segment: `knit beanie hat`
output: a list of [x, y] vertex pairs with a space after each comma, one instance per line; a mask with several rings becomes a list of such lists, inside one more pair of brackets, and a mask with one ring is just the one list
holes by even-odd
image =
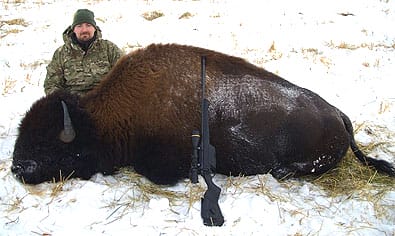
[[75, 26], [79, 24], [86, 23], [88, 23], [92, 25], [96, 28], [96, 23], [94, 19], [94, 13], [91, 11], [87, 9], [80, 9], [75, 12], [72, 25], [72, 28], [73, 30]]

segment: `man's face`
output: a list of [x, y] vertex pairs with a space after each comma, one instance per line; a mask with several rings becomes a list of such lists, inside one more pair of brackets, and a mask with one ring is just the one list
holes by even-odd
[[76, 35], [77, 39], [81, 41], [87, 41], [91, 39], [94, 35], [96, 28], [92, 25], [88, 23], [82, 23], [75, 26], [73, 31]]

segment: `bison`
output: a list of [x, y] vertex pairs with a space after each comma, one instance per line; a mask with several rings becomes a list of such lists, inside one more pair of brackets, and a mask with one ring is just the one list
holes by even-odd
[[96, 88], [83, 97], [74, 96], [64, 91], [59, 91], [42, 98], [34, 103], [21, 122], [13, 153], [12, 171], [16, 177], [25, 183], [35, 184], [51, 180], [59, 180], [66, 176], [88, 179], [95, 173], [112, 174], [122, 166], [131, 166], [138, 172], [156, 184], [173, 184], [189, 175], [192, 147], [190, 137], [192, 131], [200, 128], [200, 58], [203, 54], [207, 59], [207, 79], [206, 92], [210, 105], [209, 112], [211, 143], [216, 147], [217, 159], [217, 172], [226, 175], [251, 175], [269, 173], [278, 178], [324, 173], [335, 166], [343, 158], [349, 147], [360, 161], [390, 175], [395, 176], [395, 169], [390, 163], [368, 157], [359, 150], [353, 136], [353, 128], [349, 118], [342, 112], [311, 91], [297, 86], [272, 73], [251, 64], [240, 58], [197, 47], [173, 44], [154, 44], [145, 48], [134, 51], [120, 59], [114, 67]]

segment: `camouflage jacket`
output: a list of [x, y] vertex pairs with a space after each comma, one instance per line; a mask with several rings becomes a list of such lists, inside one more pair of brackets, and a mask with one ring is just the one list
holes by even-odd
[[83, 95], [97, 85], [103, 77], [113, 66], [123, 53], [115, 44], [107, 40], [102, 39], [101, 30], [97, 27], [96, 39], [90, 46], [86, 52], [79, 46], [73, 43], [71, 36], [73, 32], [70, 26], [63, 32], [63, 39], [65, 44], [57, 49], [54, 54], [52, 60], [47, 67], [47, 74], [44, 83], [44, 89], [46, 94], [49, 94], [58, 89], [65, 89], [75, 94]]

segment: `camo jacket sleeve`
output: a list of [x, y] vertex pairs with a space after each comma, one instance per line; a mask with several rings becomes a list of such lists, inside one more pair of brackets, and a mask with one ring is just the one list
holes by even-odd
[[61, 60], [61, 56], [62, 46], [55, 51], [55, 52], [50, 63], [48, 64], [46, 77], [44, 81], [44, 88], [45, 94], [49, 94], [59, 89], [63, 89], [64, 88], [64, 84], [63, 67]]
[[76, 45], [72, 44], [63, 46], [56, 51], [55, 52], [52, 60], [47, 67], [47, 74], [44, 83], [44, 88], [46, 95], [60, 89], [66, 89], [73, 93], [80, 95], [84, 94], [98, 84], [101, 80], [115, 64], [119, 58], [123, 55], [122, 51], [113, 43], [110, 41], [102, 39], [98, 39], [86, 53]]
[[124, 55], [123, 51], [120, 48], [110, 41], [107, 41], [108, 46], [108, 50], [109, 60], [111, 64], [111, 67], [115, 65], [119, 58]]

